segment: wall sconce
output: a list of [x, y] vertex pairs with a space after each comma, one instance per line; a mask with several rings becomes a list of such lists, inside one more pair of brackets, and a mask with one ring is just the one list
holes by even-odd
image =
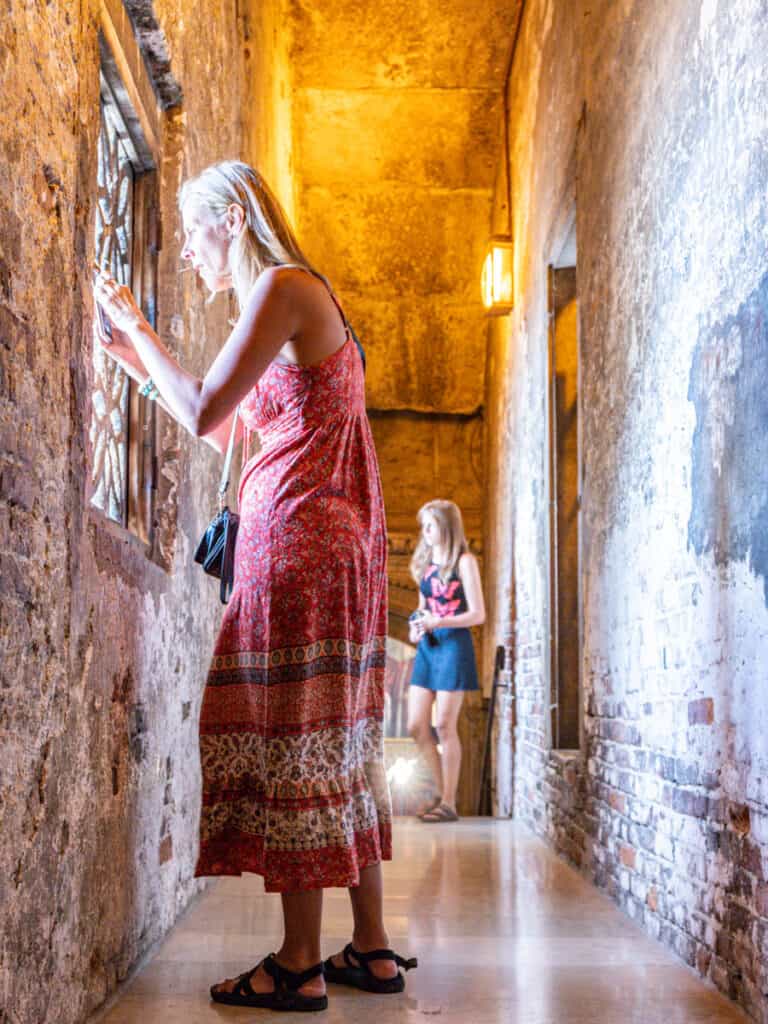
[[490, 238], [482, 274], [482, 296], [483, 304], [488, 315], [507, 315], [513, 308], [513, 244], [509, 236], [501, 235]]

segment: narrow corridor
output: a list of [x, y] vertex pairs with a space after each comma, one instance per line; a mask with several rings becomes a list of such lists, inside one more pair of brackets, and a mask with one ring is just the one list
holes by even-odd
[[[201, 897], [195, 870], [211, 807], [201, 770], [199, 722], [211, 660], [240, 672], [255, 707], [277, 708], [284, 674], [300, 694], [316, 661], [323, 694], [342, 707], [331, 669], [348, 682], [352, 651], [368, 651], [348, 599], [378, 597], [384, 702], [382, 749], [398, 816], [428, 805], [435, 786], [408, 722], [415, 657], [408, 621], [424, 593], [410, 567], [422, 533], [417, 510], [437, 498], [457, 505], [481, 582], [484, 612], [471, 627], [480, 688], [466, 693], [456, 727], [462, 750], [455, 825], [432, 830], [404, 817], [397, 822], [395, 859], [386, 866], [392, 944], [421, 961], [401, 997], [334, 991], [323, 1021], [596, 1024], [768, 1021], [768, 43], [768, 0], [77, 0], [8, 0], [0, 17], [0, 697], [0, 1024], [187, 1024], [272, 1019], [208, 1003], [210, 983], [243, 970], [280, 943], [280, 904], [257, 877], [215, 881]], [[194, 271], [178, 189], [227, 156], [247, 162], [280, 201], [308, 266], [326, 276], [366, 354], [365, 391], [344, 404], [333, 384], [334, 409], [358, 419], [343, 437], [365, 439], [369, 501], [345, 528], [325, 508], [310, 544], [265, 513], [277, 558], [243, 528], [240, 550], [271, 570], [297, 552], [319, 553], [284, 585], [275, 604], [308, 613], [306, 636], [293, 621], [223, 655], [217, 647], [224, 615], [219, 586], [192, 557], [217, 505], [224, 457], [200, 435], [202, 405], [185, 420], [134, 348], [128, 373], [101, 342], [93, 263], [136, 294], [139, 349], [156, 330], [154, 356], [199, 400], [245, 306], [233, 289], [252, 188], [227, 205], [218, 298]], [[301, 734], [289, 721], [266, 740], [234, 687], [221, 725], [243, 727], [241, 746], [203, 734], [252, 790], [251, 832], [234, 816], [234, 841], [258, 856], [264, 744]], [[256, 409], [305, 411], [305, 400], [262, 401], [253, 383], [254, 420], [233, 453], [230, 498], [261, 446]], [[333, 887], [326, 892], [325, 955], [349, 939], [348, 897]], [[297, 760], [296, 782], [322, 808], [325, 767]], [[375, 587], [358, 532], [375, 521], [378, 574]], [[331, 442], [316, 466], [360, 477]], [[339, 584], [342, 625], [315, 629], [331, 606], [328, 585]], [[306, 844], [299, 816], [288, 820], [282, 853]], [[286, 323], [268, 341], [295, 350], [296, 331]], [[328, 477], [316, 494], [333, 504], [343, 491]], [[348, 558], [329, 558], [346, 535]], [[304, 424], [338, 425], [320, 413]]]
[[[374, 996], [330, 985], [330, 1007], [321, 1017], [329, 1022], [461, 1021], [471, 1024], [721, 1024], [747, 1020], [741, 1012], [681, 964], [523, 826], [509, 820], [465, 819], [458, 824], [433, 828], [401, 819], [395, 830], [395, 859], [385, 866], [387, 918], [393, 947], [403, 954], [419, 956], [420, 967], [409, 975], [403, 996]], [[280, 898], [264, 893], [261, 877], [247, 876], [216, 882], [179, 922], [157, 953], [98, 1024], [208, 1024], [212, 1022], [274, 1019], [267, 1011], [225, 1008], [207, 1001], [210, 982], [240, 972], [279, 943]], [[348, 941], [351, 922], [346, 891], [331, 889], [325, 895], [324, 954], [329, 954]]]

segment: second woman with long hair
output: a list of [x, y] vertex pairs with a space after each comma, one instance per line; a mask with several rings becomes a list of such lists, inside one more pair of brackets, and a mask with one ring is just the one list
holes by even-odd
[[[456, 797], [461, 763], [461, 746], [457, 726], [464, 693], [480, 689], [470, 627], [484, 623], [485, 610], [478, 564], [466, 540], [460, 510], [455, 503], [443, 499], [427, 502], [418, 512], [421, 537], [411, 562], [411, 572], [419, 587], [419, 605], [410, 622], [410, 640], [419, 643], [409, 690], [409, 729], [434, 778], [439, 794], [433, 805], [419, 816], [426, 823], [457, 821]], [[433, 703], [436, 711], [436, 727], [440, 743], [439, 752], [432, 731]]]

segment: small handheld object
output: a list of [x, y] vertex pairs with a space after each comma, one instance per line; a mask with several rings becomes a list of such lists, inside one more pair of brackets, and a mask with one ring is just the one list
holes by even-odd
[[96, 309], [101, 329], [102, 334], [109, 343], [111, 343], [113, 339], [111, 320], [109, 320], [100, 304], [96, 303]]
[[[424, 615], [423, 610], [418, 609], [409, 615], [408, 621], [415, 624], [422, 620]], [[437, 639], [430, 631], [424, 630], [423, 636], [425, 637], [426, 641], [429, 646], [436, 646], [438, 642]]]

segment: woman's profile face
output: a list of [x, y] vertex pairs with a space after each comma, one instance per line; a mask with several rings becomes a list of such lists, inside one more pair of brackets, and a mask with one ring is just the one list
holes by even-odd
[[225, 224], [217, 220], [213, 213], [197, 199], [191, 198], [184, 203], [181, 211], [184, 239], [182, 250], [182, 259], [189, 261], [195, 270], [211, 292], [225, 291], [232, 287], [232, 277], [229, 265], [229, 252], [232, 240]]
[[440, 543], [440, 532], [438, 522], [431, 513], [427, 512], [422, 515], [422, 533], [425, 541], [430, 547], [434, 547]]

